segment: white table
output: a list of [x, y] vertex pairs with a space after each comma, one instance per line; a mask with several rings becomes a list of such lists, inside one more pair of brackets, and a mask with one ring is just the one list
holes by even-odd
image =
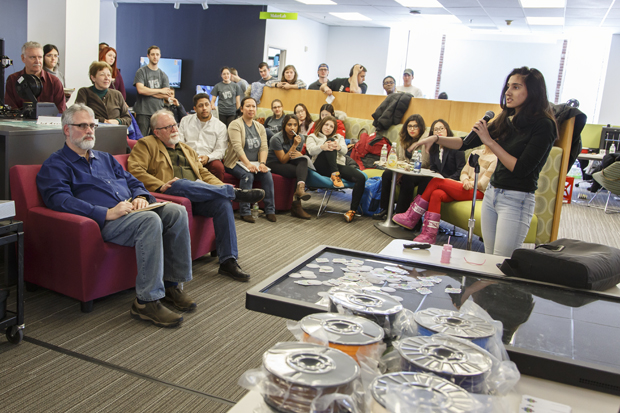
[[394, 201], [394, 197], [396, 185], [397, 175], [400, 174], [416, 176], [428, 176], [428, 177], [444, 179], [442, 175], [434, 172], [429, 169], [422, 168], [419, 172], [408, 171], [401, 168], [392, 168], [386, 166], [386, 169], [392, 172], [392, 178], [390, 192], [389, 203], [387, 213], [387, 219], [383, 222], [375, 224], [374, 226], [386, 234], [395, 238], [410, 237], [407, 231], [392, 221]]
[[581, 153], [578, 155], [578, 159], [582, 160], [601, 161], [603, 160], [604, 155], [592, 153]]

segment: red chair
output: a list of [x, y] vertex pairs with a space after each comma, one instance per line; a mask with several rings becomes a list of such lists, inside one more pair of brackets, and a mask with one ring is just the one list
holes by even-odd
[[40, 169], [41, 165], [17, 165], [10, 168], [10, 181], [12, 198], [15, 202], [16, 218], [24, 223], [24, 277], [25, 281], [76, 299], [80, 301], [82, 312], [90, 312], [93, 308], [93, 300], [134, 287], [137, 270], [135, 252], [134, 248], [103, 242], [98, 224], [92, 219], [72, 214], [53, 211], [45, 206], [36, 186], [36, 176]]
[[[280, 175], [272, 173], [272, 176], [274, 184], [274, 197], [275, 209], [278, 211], [284, 211], [292, 209], [293, 196], [296, 188], [296, 180], [291, 178], [286, 178]], [[239, 186], [239, 180], [232, 175], [225, 172], [223, 182], [226, 183], [231, 184], [238, 188]], [[255, 180], [252, 187], [261, 188], [260, 181]], [[240, 205], [236, 202], [233, 202], [233, 210], [238, 210]], [[264, 207], [262, 200], [259, 204], [263, 209]]]
[[137, 140], [134, 140], [127, 138], [127, 143], [130, 149], [134, 149], [133, 148], [137, 142]]
[[[208, 253], [213, 253], [216, 251], [215, 236], [212, 219], [198, 215], [193, 215], [191, 202], [187, 198], [157, 193], [151, 193], [158, 199], [164, 201], [170, 201], [182, 205], [186, 208], [188, 215], [188, 220], [190, 232], [192, 257], [193, 260], [203, 256]], [[129, 155], [122, 155], [114, 155], [114, 157], [126, 171]]]

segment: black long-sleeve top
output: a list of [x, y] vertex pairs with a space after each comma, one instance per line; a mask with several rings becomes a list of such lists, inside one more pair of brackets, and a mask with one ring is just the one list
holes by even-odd
[[[557, 126], [550, 118], [542, 117], [517, 130], [511, 120], [507, 119], [511, 133], [505, 138], [498, 141], [499, 145], [511, 155], [518, 159], [512, 172], [499, 161], [490, 182], [496, 188], [526, 192], [535, 192], [538, 187], [538, 178], [541, 171], [557, 138]], [[480, 138], [476, 138], [468, 145], [462, 145], [461, 151], [482, 145]]]

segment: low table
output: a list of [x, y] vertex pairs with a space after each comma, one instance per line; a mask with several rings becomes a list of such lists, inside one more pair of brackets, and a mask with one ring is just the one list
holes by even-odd
[[429, 169], [422, 168], [419, 172], [408, 171], [401, 168], [396, 168], [386, 167], [386, 169], [392, 172], [392, 177], [387, 215], [387, 219], [383, 222], [375, 224], [375, 227], [387, 235], [396, 238], [412, 239], [413, 232], [396, 224], [392, 221], [395, 189], [396, 187], [396, 182], [398, 174], [417, 176], [426, 176], [436, 178], [444, 179], [442, 175], [434, 172]]

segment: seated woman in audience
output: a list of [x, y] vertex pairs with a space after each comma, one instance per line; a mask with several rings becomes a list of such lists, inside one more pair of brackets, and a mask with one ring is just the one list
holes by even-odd
[[297, 117], [299, 121], [299, 134], [304, 135], [308, 135], [310, 127], [313, 121], [306, 106], [302, 103], [298, 103], [294, 108], [294, 113]]
[[303, 210], [301, 204], [301, 200], [307, 200], [311, 197], [305, 190], [305, 183], [308, 172], [308, 158], [303, 156], [301, 152], [305, 141], [304, 137], [298, 134], [299, 124], [297, 117], [293, 114], [286, 114], [282, 122], [284, 129], [273, 136], [269, 142], [269, 153], [267, 159], [267, 167], [271, 168], [272, 172], [285, 177], [296, 179], [297, 183], [295, 194], [295, 200], [292, 205], [291, 214], [292, 216], [304, 219], [310, 219], [310, 215]]
[[[460, 174], [460, 180], [433, 178], [427, 186], [422, 195], [418, 195], [405, 213], [397, 214], [392, 218], [394, 222], [406, 228], [413, 228], [424, 213], [424, 223], [422, 231], [413, 241], [417, 242], [434, 244], [439, 229], [441, 202], [463, 201], [472, 200], [474, 191], [474, 179], [475, 173], [474, 168], [467, 163]], [[479, 155], [480, 172], [476, 190], [476, 199], [482, 199], [491, 177], [497, 165], [497, 157], [486, 145], [481, 149], [473, 150], [471, 155]]]
[[283, 127], [283, 107], [282, 102], [278, 99], [274, 99], [271, 104], [273, 115], [269, 117], [265, 120], [264, 125], [266, 130], [268, 141], [272, 138], [271, 137], [281, 131]]
[[110, 88], [112, 80], [112, 68], [105, 62], [96, 61], [92, 63], [89, 68], [90, 79], [94, 84], [90, 87], [79, 88], [75, 103], [81, 103], [85, 104], [93, 110], [98, 121], [104, 123], [129, 126], [131, 123], [131, 117], [128, 111], [128, 107], [119, 91]]
[[59, 70], [59, 54], [58, 50], [56, 46], [51, 44], [47, 44], [43, 47], [44, 61], [44, 70], [58, 77], [64, 88], [65, 86], [65, 82], [63, 74]]
[[[398, 161], [410, 161], [413, 153], [413, 144], [417, 142], [424, 134], [426, 129], [425, 122], [422, 116], [418, 114], [412, 114], [404, 123], [399, 133], [399, 137], [397, 143], [397, 151]], [[426, 176], [416, 175], [409, 175], [397, 174], [397, 182], [400, 186], [399, 194], [394, 213], [401, 213], [406, 211], [413, 199], [413, 194], [417, 185], [419, 194], [422, 192], [431, 178]], [[383, 220], [387, 219], [387, 211], [389, 204], [389, 200], [393, 173], [387, 169], [382, 175], [382, 187], [380, 203], [381, 212], [374, 215], [373, 218]], [[430, 159], [428, 154], [422, 151], [422, 168], [429, 168], [430, 164]]]
[[110, 88], [119, 91], [122, 95], [124, 100], [126, 100], [126, 92], [125, 88], [124, 81], [121, 75], [120, 69], [117, 68], [117, 54], [115, 49], [111, 47], [105, 47], [100, 51], [99, 56], [99, 61], [103, 61], [107, 63], [111, 66], [112, 70], [112, 77], [113, 79]]
[[296, 70], [293, 65], [288, 65], [284, 67], [283, 72], [282, 80], [274, 79], [267, 81], [266, 86], [271, 87], [281, 88], [286, 90], [291, 89], [306, 89], [306, 84], [300, 79], [298, 79], [298, 75]]
[[[323, 104], [320, 109], [320, 120], [328, 116], [332, 116], [336, 119], [335, 111], [333, 105], [329, 104]], [[346, 135], [346, 129], [344, 124], [342, 120], [338, 119], [337, 122], [338, 123], [337, 127], [337, 131], [336, 133], [343, 137], [347, 136]], [[312, 122], [308, 134], [314, 133], [315, 129], [315, 123], [317, 122]]]
[[[217, 83], [211, 92], [211, 106], [218, 109], [218, 114], [219, 120], [223, 122], [228, 127], [231, 122], [235, 119], [237, 110], [240, 106], [240, 101], [243, 94], [239, 85], [231, 81], [231, 73], [228, 67], [222, 67], [221, 72], [222, 82]], [[216, 100], [219, 97], [218, 103], [216, 107]]]
[[[229, 143], [223, 162], [225, 167], [225, 171], [240, 180], [239, 187], [243, 189], [252, 189], [254, 180], [258, 179], [261, 183], [261, 187], [265, 192], [264, 202], [266, 218], [272, 222], [276, 222], [274, 194], [274, 187], [271, 173], [266, 165], [268, 147], [265, 129], [261, 124], [253, 119], [256, 113], [256, 101], [250, 97], [245, 97], [241, 103], [240, 108], [242, 116], [231, 122], [228, 128]], [[250, 203], [240, 203], [240, 213], [241, 219], [247, 222], [254, 223], [255, 221], [251, 215]]]
[[312, 160], [317, 172], [323, 176], [330, 177], [335, 188], [343, 188], [344, 186], [341, 177], [354, 183], [352, 198], [350, 209], [344, 216], [346, 222], [352, 221], [358, 208], [364, 191], [366, 178], [365, 174], [355, 168], [345, 165], [346, 161], [345, 156], [347, 152], [347, 147], [344, 138], [336, 133], [337, 121], [333, 116], [327, 116], [319, 121], [316, 127], [316, 132], [308, 136], [306, 142], [306, 147], [308, 154], [312, 156]]

